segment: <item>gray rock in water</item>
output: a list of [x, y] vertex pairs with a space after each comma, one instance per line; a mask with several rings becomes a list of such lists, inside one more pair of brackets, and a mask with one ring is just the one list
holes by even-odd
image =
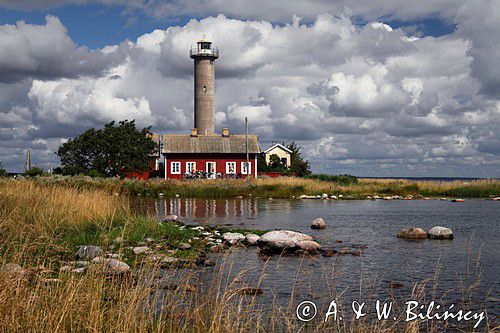
[[260, 238], [261, 237], [255, 234], [247, 234], [244, 241], [246, 244], [250, 246], [257, 245], [257, 243]]
[[224, 240], [226, 242], [233, 245], [245, 239], [245, 236], [240, 233], [235, 233], [227, 232], [222, 235], [222, 237]]
[[80, 246], [76, 254], [78, 258], [86, 260], [91, 260], [103, 254], [101, 247], [92, 245], [86, 245], [84, 246]]
[[151, 249], [149, 247], [145, 246], [138, 246], [140, 247], [134, 247], [132, 250], [136, 256], [137, 255], [147, 254], [151, 252]]
[[399, 231], [397, 235], [398, 238], [402, 238], [416, 240], [426, 239], [427, 238], [427, 234], [423, 229], [415, 227], [416, 228], [410, 228]]
[[273, 252], [280, 252], [285, 250], [292, 252], [300, 248], [298, 243], [302, 241], [311, 241], [314, 239], [312, 237], [301, 233], [288, 230], [278, 230], [269, 232], [261, 236], [257, 243], [262, 248], [264, 248]]
[[188, 243], [180, 243], [178, 247], [181, 250], [186, 250], [191, 249], [191, 245]]
[[301, 250], [308, 252], [318, 252], [321, 248], [320, 244], [317, 243], [317, 242], [309, 240], [304, 240], [306, 241], [301, 241], [297, 243], [298, 248]]
[[452, 230], [448, 228], [440, 226], [436, 226], [429, 230], [428, 237], [431, 239], [445, 239], [449, 240], [453, 239], [454, 236]]
[[312, 222], [311, 227], [313, 229], [324, 229], [326, 228], [326, 224], [324, 220], [321, 218], [317, 218]]

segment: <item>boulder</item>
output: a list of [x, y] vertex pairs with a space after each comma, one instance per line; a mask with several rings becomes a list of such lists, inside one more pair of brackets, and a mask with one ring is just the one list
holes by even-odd
[[191, 249], [191, 245], [188, 243], [181, 243], [178, 245], [178, 249], [182, 250], [186, 250]]
[[292, 252], [300, 249], [298, 243], [304, 241], [311, 241], [314, 239], [312, 237], [301, 233], [288, 230], [279, 230], [275, 231], [271, 231], [261, 236], [257, 243], [260, 247], [270, 251], [271, 252], [278, 252], [287, 251]]
[[324, 193], [321, 195], [322, 199], [328, 199], [329, 197], [330, 196], [326, 193]]
[[127, 264], [123, 262], [116, 259], [110, 258], [105, 258], [97, 257], [92, 260], [92, 263], [97, 264], [102, 264], [106, 273], [108, 274], [112, 274], [125, 273], [129, 271], [130, 271], [130, 266]]
[[431, 239], [446, 239], [450, 240], [454, 238], [453, 233], [451, 229], [445, 227], [439, 226], [435, 226], [429, 230], [428, 237]]
[[451, 202], [458, 202], [456, 203], [461, 202], [465, 202], [465, 200], [463, 199], [452, 199]]
[[304, 240], [306, 241], [301, 241], [297, 243], [298, 248], [303, 251], [310, 252], [318, 252], [321, 248], [320, 244], [317, 243], [317, 242], [310, 240]]
[[85, 260], [91, 260], [103, 254], [102, 248], [98, 246], [90, 245], [86, 245], [84, 246], [80, 246], [76, 254], [78, 258]]
[[426, 239], [427, 238], [427, 234], [423, 229], [416, 227], [412, 228], [410, 228], [399, 231], [397, 235], [398, 238], [402, 238], [416, 240]]
[[149, 247], [145, 246], [138, 246], [140, 247], [134, 247], [132, 250], [136, 256], [137, 255], [147, 254], [151, 252], [151, 249]]
[[257, 243], [260, 238], [261, 237], [255, 234], [247, 234], [244, 241], [246, 244], [250, 246], [257, 245]]
[[235, 233], [227, 232], [222, 235], [222, 237], [224, 240], [226, 242], [233, 245], [245, 239], [245, 236], [240, 233]]
[[321, 218], [317, 218], [312, 222], [311, 227], [313, 229], [324, 229], [326, 228], [326, 224], [324, 220]]
[[178, 216], [174, 214], [170, 214], [172, 215], [166, 215], [165, 217], [165, 221], [168, 222], [177, 222], [178, 220]]

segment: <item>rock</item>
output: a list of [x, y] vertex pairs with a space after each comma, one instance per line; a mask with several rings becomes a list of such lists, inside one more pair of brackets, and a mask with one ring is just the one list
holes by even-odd
[[387, 200], [392, 200], [392, 196], [386, 196], [382, 199]]
[[218, 253], [223, 251], [223, 247], [220, 245], [214, 245], [209, 248], [209, 251], [214, 253]]
[[228, 243], [233, 245], [245, 239], [245, 236], [240, 233], [235, 233], [227, 232], [222, 235], [223, 240]]
[[61, 266], [59, 270], [61, 272], [70, 272], [72, 269], [72, 267], [68, 265], [64, 265], [66, 266]]
[[197, 261], [197, 265], [200, 266], [206, 267], [215, 266], [216, 264], [217, 263], [213, 260], [208, 258], [201, 258]]
[[447, 201], [448, 199], [444, 197], [439, 199], [442, 201]]
[[51, 284], [58, 284], [64, 282], [60, 279], [56, 278], [44, 278], [40, 280], [41, 283], [48, 284], [48, 285]]
[[4, 265], [3, 265], [1, 269], [2, 272], [7, 274], [11, 276], [22, 276], [26, 274], [26, 270], [23, 269], [19, 264], [13, 263], [8, 263]]
[[86, 268], [85, 267], [82, 267], [78, 268], [71, 270], [71, 273], [81, 274], [85, 272]]
[[92, 263], [97, 264], [102, 264], [107, 274], [114, 274], [125, 273], [129, 271], [130, 271], [130, 266], [127, 264], [123, 262], [116, 259], [110, 258], [103, 258], [97, 257], [92, 260]]
[[145, 246], [141, 246], [139, 247], [134, 247], [132, 250], [136, 256], [137, 255], [147, 254], [151, 252], [151, 249], [149, 247]]
[[301, 241], [297, 243], [298, 248], [303, 251], [310, 252], [318, 252], [321, 248], [320, 244], [317, 243], [317, 242], [310, 240], [304, 240], [306, 241]]
[[343, 247], [337, 252], [342, 255], [351, 254], [352, 252], [353, 251], [349, 248], [347, 247]]
[[273, 198], [271, 197], [269, 197], [268, 200], [273, 200]]
[[80, 246], [76, 254], [78, 258], [86, 260], [91, 260], [103, 254], [101, 247], [97, 246], [89, 245], [85, 245], [87, 246]]
[[312, 237], [301, 233], [288, 230], [278, 230], [276, 231], [271, 231], [261, 236], [257, 243], [258, 243], [259, 247], [264, 248], [272, 252], [280, 252], [285, 250], [292, 252], [299, 249], [298, 243], [302, 241], [311, 241], [314, 239]]
[[442, 240], [445, 239], [450, 240], [454, 238], [453, 233], [451, 229], [444, 227], [438, 226], [434, 226], [436, 227], [431, 228], [428, 233], [428, 238], [433, 239], [438, 239]]
[[74, 261], [70, 262], [70, 266], [71, 265], [79, 267], [85, 267], [89, 265], [91, 263], [88, 261], [81, 260], [79, 261]]
[[331, 195], [330, 198], [336, 200], [338, 199], [338, 197], [334, 195]]
[[149, 244], [154, 243], [154, 239], [147, 237], [149, 238], [145, 238], [144, 241], [145, 243]]
[[175, 198], [179, 198], [181, 196], [179, 194], [175, 194]]
[[116, 244], [122, 244], [124, 242], [124, 238], [122, 237], [118, 237], [112, 241]]
[[343, 241], [341, 240], [334, 240], [334, 243], [343, 243]]
[[321, 218], [317, 218], [312, 222], [311, 227], [313, 229], [324, 229], [326, 228], [326, 224], [324, 220]]
[[246, 234], [245, 237], [244, 241], [246, 245], [252, 246], [257, 245], [257, 243], [260, 238], [261, 237], [255, 234]]
[[337, 196], [339, 197], [337, 198], [343, 198], [343, 195], [341, 194]]
[[356, 251], [351, 251], [351, 252], [350, 254], [354, 256], [361, 256], [362, 252], [358, 250], [354, 250]]
[[165, 221], [168, 222], [177, 222], [178, 220], [178, 216], [174, 214], [170, 214], [172, 215], [166, 215], [165, 217]]
[[321, 196], [322, 199], [328, 199], [329, 197], [330, 196], [326, 193], [323, 193]]
[[450, 201], [453, 202], [458, 202], [456, 203], [461, 202], [465, 202], [465, 200], [463, 199], [454, 199]]
[[178, 245], [178, 249], [182, 250], [186, 250], [191, 249], [191, 245], [188, 243], [181, 243]]
[[400, 288], [404, 286], [402, 283], [398, 282], [390, 282], [389, 285], [390, 288], [394, 288], [395, 289]]
[[325, 257], [333, 257], [337, 252], [337, 250], [333, 249], [325, 249], [320, 251], [320, 254]]
[[427, 238], [427, 234], [423, 229], [416, 227], [412, 228], [410, 228], [399, 231], [397, 235], [398, 238], [402, 238], [416, 240], [426, 239]]
[[500, 197], [495, 197], [491, 199], [494, 201], [500, 201]]
[[380, 196], [376, 195], [375, 195], [371, 197], [375, 200], [380, 199]]

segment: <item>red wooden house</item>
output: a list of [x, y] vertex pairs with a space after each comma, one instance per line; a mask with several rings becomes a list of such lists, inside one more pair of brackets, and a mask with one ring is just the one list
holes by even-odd
[[246, 165], [246, 157], [247, 147], [245, 135], [230, 135], [228, 130], [224, 129], [222, 135], [213, 134], [211, 135], [197, 135], [196, 129], [190, 134], [167, 134], [162, 136], [162, 153], [166, 179], [181, 179], [195, 173], [200, 172], [207, 173], [209, 178], [220, 177], [235, 178], [239, 177], [244, 178], [248, 175], [257, 176], [257, 158], [260, 151], [257, 135], [248, 135], [248, 171]]

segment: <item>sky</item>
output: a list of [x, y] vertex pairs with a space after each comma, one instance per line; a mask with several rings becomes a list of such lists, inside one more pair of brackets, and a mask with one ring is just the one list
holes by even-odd
[[161, 1], [157, 0], [0, 0], [0, 160], [9, 172], [22, 171], [26, 149], [31, 147], [33, 164], [46, 169], [60, 164], [56, 152], [59, 145], [91, 127], [100, 127], [113, 120], [135, 119], [139, 127], [151, 126], [156, 133], [188, 133], [193, 123], [193, 64], [187, 53], [192, 45], [205, 34], [220, 49], [220, 57], [216, 62], [216, 131], [228, 126], [233, 133], [243, 132], [245, 115], [249, 118], [250, 131], [258, 134], [262, 150], [274, 143], [297, 141], [314, 172], [363, 176], [422, 177], [500, 177], [500, 33], [500, 0], [434, 0], [430, 1], [388, 0], [310, 0]]

